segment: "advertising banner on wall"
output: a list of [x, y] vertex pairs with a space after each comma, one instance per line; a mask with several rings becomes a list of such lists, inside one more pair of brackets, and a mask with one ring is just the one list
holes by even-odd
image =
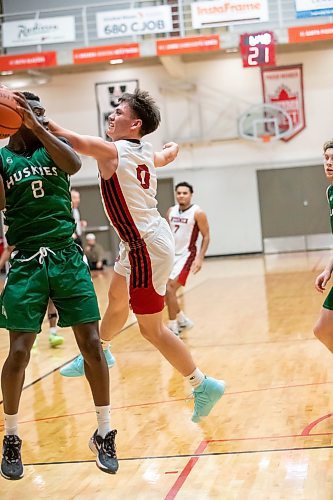
[[243, 24], [265, 22], [269, 20], [268, 9], [268, 4], [267, 0], [258, 0], [254, 2], [253, 0], [230, 0], [228, 1], [220, 0], [195, 2], [191, 3], [192, 23], [193, 28], [200, 29], [208, 27], [212, 27], [231, 24]]
[[128, 92], [132, 93], [138, 88], [139, 84], [138, 80], [129, 80], [125, 81], [103, 82], [95, 84], [95, 90], [97, 106], [99, 129], [99, 134], [103, 139], [109, 140], [106, 134], [106, 132], [108, 125], [108, 117], [114, 110], [117, 105], [119, 99], [123, 93]]
[[115, 59], [126, 59], [140, 57], [140, 49], [138, 43], [134, 43], [130, 44], [126, 44], [106, 46], [90, 47], [78, 49], [73, 49], [73, 63], [76, 64], [95, 63], [93, 62], [111, 61]]
[[23, 54], [19, 54], [7, 56], [0, 56], [0, 71], [11, 71], [27, 69], [39, 67], [46, 67], [53, 66], [57, 65], [57, 55], [55, 51], [49, 52], [35, 53]]
[[191, 37], [164, 39], [156, 40], [156, 50], [158, 56], [169, 55], [181, 54], [185, 53], [204, 52], [218, 50], [220, 49], [220, 36], [215, 34], [211, 35]]
[[306, 42], [322, 40], [333, 39], [333, 23], [328, 24], [314, 25], [306, 26], [302, 26], [292, 27], [288, 28], [288, 39], [289, 43], [302, 43]]
[[169, 32], [173, 30], [171, 6], [159, 6], [155, 7], [109, 11], [105, 12], [99, 12], [96, 14], [97, 34], [98, 38], [104, 38], [123, 37], [137, 35], [144, 35], [148, 34]]
[[320, 16], [328, 16], [333, 14], [333, 0], [295, 0], [295, 5], [297, 18], [313, 17]]
[[[304, 98], [302, 64], [298, 65], [286, 66], [270, 68], [262, 68], [261, 72], [264, 103], [276, 105], [283, 109], [290, 117], [292, 121], [292, 130], [291, 134], [283, 138], [284, 141], [288, 141], [304, 129], [306, 124], [305, 121]], [[281, 115], [282, 122], [279, 125], [280, 132], [289, 128], [288, 121]]]
[[75, 20], [74, 16], [65, 16], [61, 17], [56, 17], [32, 20], [26, 20], [6, 22], [2, 23], [2, 43], [3, 47], [13, 47], [29, 45], [50, 44], [75, 41]]

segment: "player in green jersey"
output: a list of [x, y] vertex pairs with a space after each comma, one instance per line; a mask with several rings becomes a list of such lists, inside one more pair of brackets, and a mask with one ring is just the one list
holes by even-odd
[[57, 138], [48, 131], [45, 111], [37, 95], [29, 93], [15, 93], [24, 124], [10, 139], [8, 145], [0, 150], [0, 209], [5, 209], [5, 222], [8, 227], [6, 237], [9, 245], [16, 246], [10, 261], [10, 268], [5, 286], [0, 299], [0, 326], [9, 330], [10, 342], [9, 353], [3, 367], [1, 378], [5, 419], [5, 432], [0, 473], [7, 479], [20, 479], [23, 475], [23, 467], [21, 459], [21, 440], [18, 436], [18, 409], [27, 365], [30, 357], [30, 351], [41, 326], [50, 297], [57, 308], [60, 327], [72, 326], [80, 350], [85, 360], [85, 372], [91, 388], [97, 414], [98, 428], [91, 439], [89, 447], [97, 456], [97, 466], [105, 472], [115, 473], [118, 468], [114, 442], [116, 430], [110, 430], [109, 375], [104, 355], [99, 341], [98, 322], [100, 318], [96, 296], [88, 267], [84, 260], [82, 251], [72, 239], [75, 226], [71, 211], [69, 176], [77, 172], [81, 166], [80, 160], [68, 143]]
[[[314, 334], [333, 354], [333, 286], [324, 302], [319, 318], [314, 328]], [[326, 177], [331, 183], [327, 190], [327, 196], [330, 209], [330, 218], [332, 230], [333, 232], [333, 138], [325, 143], [323, 147], [324, 157], [324, 166]], [[327, 284], [331, 277], [333, 270], [333, 256], [329, 261], [324, 270], [315, 280], [315, 287], [320, 293], [324, 292]]]

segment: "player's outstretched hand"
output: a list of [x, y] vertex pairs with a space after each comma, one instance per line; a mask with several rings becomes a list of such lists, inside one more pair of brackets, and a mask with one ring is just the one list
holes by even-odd
[[318, 275], [315, 281], [315, 287], [318, 292], [323, 293], [323, 292], [325, 289], [326, 285], [329, 280], [331, 276], [331, 272], [329, 271], [325, 270], [319, 275]]
[[14, 97], [18, 104], [17, 109], [20, 113], [23, 119], [23, 122], [26, 127], [30, 129], [34, 129], [40, 125], [35, 115], [29, 105], [25, 97], [22, 93], [18, 92], [14, 92]]

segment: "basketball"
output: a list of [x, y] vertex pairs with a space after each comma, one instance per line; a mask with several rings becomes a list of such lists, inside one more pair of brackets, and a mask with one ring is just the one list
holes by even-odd
[[17, 109], [17, 102], [14, 97], [13, 93], [7, 89], [0, 88], [0, 139], [4, 139], [14, 134], [21, 127], [22, 123], [22, 118], [20, 114]]

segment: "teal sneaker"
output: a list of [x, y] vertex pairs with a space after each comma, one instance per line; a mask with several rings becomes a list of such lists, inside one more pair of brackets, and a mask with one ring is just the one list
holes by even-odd
[[105, 357], [105, 358], [107, 362], [108, 368], [112, 368], [114, 365], [116, 361], [109, 348], [103, 350]]
[[203, 417], [208, 416], [214, 406], [222, 396], [224, 393], [226, 383], [222, 380], [218, 380], [209, 377], [205, 377], [204, 381], [197, 388], [193, 390], [194, 400], [194, 409], [192, 417], [192, 421], [196, 423], [200, 422], [202, 416]]
[[49, 337], [49, 343], [51, 348], [55, 348], [63, 344], [64, 340], [64, 337], [60, 336], [56, 334], [50, 334]]
[[[67, 377], [79, 377], [84, 375], [84, 357], [80, 354], [71, 362], [60, 369], [60, 375]], [[115, 359], [110, 350], [106, 349], [103, 351], [107, 362], [108, 368], [111, 368], [115, 363]]]

